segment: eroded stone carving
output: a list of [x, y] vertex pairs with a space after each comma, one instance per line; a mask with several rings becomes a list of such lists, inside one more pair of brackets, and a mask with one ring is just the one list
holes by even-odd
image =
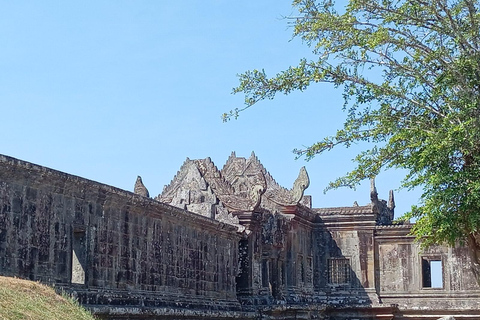
[[[187, 158], [177, 174], [169, 185], [164, 187], [163, 193], [157, 196], [156, 200], [173, 205], [180, 208], [189, 210], [201, 214], [194, 209], [196, 207], [202, 207], [198, 209], [205, 209], [205, 205], [214, 204], [216, 201], [212, 192], [208, 190], [207, 182], [203, 178], [201, 174], [193, 161]], [[209, 212], [211, 211], [209, 207]]]
[[371, 183], [370, 194], [372, 211], [376, 214], [376, 218], [377, 224], [382, 225], [389, 225], [392, 223], [394, 216], [394, 211], [395, 205], [393, 192], [392, 189], [389, 193], [389, 201], [382, 200], [378, 198], [378, 193], [375, 184], [375, 180], [373, 177], [370, 181]]
[[[195, 160], [186, 160], [172, 181], [156, 199], [160, 201], [196, 212], [204, 211], [211, 212], [204, 206], [193, 205], [198, 202], [200, 191], [209, 188], [215, 199], [208, 203], [226, 208], [228, 212], [235, 214], [253, 212], [257, 210], [260, 206], [273, 212], [278, 211], [276, 207], [294, 207], [301, 203], [307, 207], [311, 207], [311, 202], [304, 198], [304, 191], [309, 185], [309, 178], [305, 166], [301, 168], [298, 176], [293, 185], [292, 190], [281, 187], [264, 167], [253, 152], [249, 158], [237, 157], [234, 151], [230, 156], [221, 170], [217, 168], [210, 158]], [[203, 194], [204, 200], [211, 194]]]
[[232, 212], [251, 212], [255, 210], [259, 204], [263, 193], [266, 187], [266, 182], [261, 172], [248, 170], [249, 165], [241, 162], [243, 158], [236, 158], [233, 153], [226, 163], [231, 165], [230, 170], [220, 171], [218, 169], [209, 158], [202, 160], [195, 160], [197, 165], [205, 178], [211, 186], [221, 202]]
[[232, 186], [235, 195], [247, 198], [251, 198], [260, 201], [257, 198], [259, 194], [263, 194], [267, 186], [267, 183], [262, 168], [263, 168], [259, 163], [254, 153], [253, 152], [249, 159], [238, 157], [233, 152], [220, 172]]
[[226, 201], [231, 202], [244, 209], [250, 209], [252, 203], [244, 203], [249, 199], [228, 198], [229, 195], [233, 193], [233, 189], [223, 177], [210, 158], [199, 160], [191, 160], [187, 158], [177, 174], [169, 185], [165, 187], [162, 193], [155, 198], [158, 201], [172, 205], [229, 224], [234, 225], [242, 232], [245, 228], [239, 224], [238, 218], [232, 215], [227, 208]]
[[137, 176], [136, 182], [134, 188], [134, 193], [145, 197], [149, 197], [149, 193], [147, 188], [144, 185], [140, 176]]
[[[250, 192], [250, 198], [254, 199], [257, 194], [260, 194], [262, 198], [262, 207], [268, 208], [272, 210], [278, 205], [285, 207], [298, 205], [303, 200], [304, 191], [309, 185], [309, 178], [305, 166], [301, 168], [298, 176], [293, 185], [292, 189], [287, 189], [279, 185], [272, 176], [261, 163], [253, 152], [249, 159], [238, 157], [233, 153], [229, 158], [221, 171], [226, 180], [230, 181], [234, 190], [235, 194], [246, 196]], [[266, 191], [262, 194], [261, 190], [263, 185]]]
[[392, 210], [395, 208], [395, 203], [393, 190], [390, 190], [389, 192], [389, 196], [388, 207], [391, 211]]
[[[173, 180], [155, 200], [133, 196], [130, 192], [0, 155], [0, 274], [28, 278], [54, 284], [75, 293], [81, 303], [95, 310], [104, 318], [209, 319], [381, 319], [431, 319], [450, 314], [463, 318], [480, 319], [480, 289], [471, 271], [472, 261], [467, 248], [438, 246], [422, 249], [410, 234], [412, 224], [390, 224], [394, 206], [392, 193], [388, 202], [379, 198], [373, 182], [369, 205], [312, 209], [307, 195], [296, 204], [301, 195], [295, 192], [309, 185], [302, 170], [291, 191], [280, 188], [254, 155], [248, 159], [232, 157], [223, 175], [209, 158], [201, 160], [186, 160]], [[432, 288], [432, 266], [441, 264], [442, 287]], [[242, 201], [254, 201], [254, 205], [233, 204], [230, 208], [221, 200], [230, 198]], [[135, 192], [147, 194], [140, 177]], [[234, 207], [242, 207], [252, 211], [235, 211]], [[262, 198], [256, 206], [255, 194]], [[166, 203], [198, 213], [194, 214]]]
[[292, 189], [293, 201], [298, 203], [302, 198], [304, 194], [304, 190], [307, 189], [310, 183], [309, 177], [305, 167], [302, 167], [296, 180], [295, 181]]

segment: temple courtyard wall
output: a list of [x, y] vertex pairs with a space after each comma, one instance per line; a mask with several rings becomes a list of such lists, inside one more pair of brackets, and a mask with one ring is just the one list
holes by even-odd
[[[480, 289], [471, 270], [471, 261], [466, 248], [436, 246], [423, 250], [409, 233], [411, 225], [393, 223], [393, 196], [387, 201], [380, 200], [372, 186], [370, 203], [364, 206], [311, 209], [311, 199], [302, 195], [309, 182], [303, 182], [301, 191], [281, 189], [253, 156], [249, 159], [231, 156], [224, 171], [217, 170], [209, 160], [193, 163], [190, 159], [171, 184], [165, 197], [150, 198], [143, 184], [136, 185], [134, 193], [9, 157], [0, 155], [0, 275], [40, 281], [72, 294], [85, 306], [104, 319], [321, 319], [327, 320], [392, 319], [437, 319], [443, 316], [453, 316], [457, 319], [480, 319]], [[241, 188], [232, 183], [223, 189], [242, 192], [228, 195], [219, 189], [218, 183], [227, 184], [229, 175], [243, 183]], [[432, 268], [440, 267], [441, 284], [432, 283]], [[298, 181], [308, 179], [301, 170]], [[258, 193], [245, 192], [249, 187]]]
[[182, 315], [194, 312], [201, 315], [203, 311], [212, 318], [218, 310], [234, 313], [241, 309], [236, 296], [236, 284], [239, 235], [235, 232], [236, 228], [129, 192], [11, 158], [0, 156], [0, 273], [5, 276], [13, 276], [51, 284], [75, 294], [81, 304], [87, 305], [99, 313], [126, 314], [144, 313]]

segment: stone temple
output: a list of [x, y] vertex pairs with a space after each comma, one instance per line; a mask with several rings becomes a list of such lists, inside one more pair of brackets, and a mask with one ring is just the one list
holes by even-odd
[[[139, 176], [132, 192], [127, 191], [9, 157], [0, 155], [0, 275], [24, 278], [47, 283], [72, 294], [102, 319], [257, 319], [436, 319], [453, 315], [456, 319], [480, 319], [480, 288], [471, 270], [471, 260], [467, 248], [437, 246], [422, 250], [409, 233], [412, 225], [392, 222], [395, 204], [392, 191], [386, 201], [379, 198], [373, 180], [370, 195], [365, 195], [366, 204], [332, 208], [312, 208], [310, 196], [304, 194], [309, 184], [308, 172], [302, 168], [291, 189], [281, 187], [253, 154], [246, 159], [232, 154], [220, 170], [210, 159], [186, 160], [175, 177], [162, 193], [152, 199]], [[440, 280], [434, 282], [434, 272]]]

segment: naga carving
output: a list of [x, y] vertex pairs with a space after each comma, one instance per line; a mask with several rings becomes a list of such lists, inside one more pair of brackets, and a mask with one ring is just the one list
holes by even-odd
[[265, 194], [266, 198], [276, 204], [283, 206], [293, 206], [299, 204], [303, 197], [305, 189], [308, 188], [310, 181], [305, 167], [302, 167], [297, 178], [294, 183], [292, 189], [289, 190], [281, 186], [272, 178], [270, 174], [268, 175], [269, 179], [268, 188]]
[[[229, 213], [253, 213], [261, 206], [267, 210], [276, 211], [278, 207], [296, 207], [303, 198], [304, 191], [309, 185], [309, 178], [305, 166], [301, 168], [298, 176], [293, 185], [292, 189], [283, 188], [278, 184], [260, 162], [253, 152], [249, 158], [238, 157], [233, 153], [220, 171], [210, 158], [195, 160], [187, 159], [172, 181], [156, 199], [160, 201], [185, 208], [194, 212], [205, 209], [207, 203], [203, 204], [197, 199], [203, 199], [210, 204], [217, 207], [217, 212], [224, 212], [220, 208], [225, 207]], [[212, 210], [211, 216], [216, 215]], [[208, 214], [198, 212], [199, 214], [208, 215]]]
[[299, 174], [293, 185], [292, 192], [293, 199], [292, 197], [293, 202], [298, 203], [303, 197], [305, 189], [307, 189], [310, 183], [309, 177], [305, 167], [301, 167]]

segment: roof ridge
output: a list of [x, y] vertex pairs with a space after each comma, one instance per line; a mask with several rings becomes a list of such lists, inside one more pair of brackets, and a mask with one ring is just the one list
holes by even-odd
[[171, 180], [169, 184], [165, 185], [164, 186], [160, 195], [156, 196], [159, 197], [161, 195], [171, 191], [174, 187], [174, 183], [177, 179], [181, 173], [191, 161], [188, 156], [186, 159], [180, 167], [177, 172]]

